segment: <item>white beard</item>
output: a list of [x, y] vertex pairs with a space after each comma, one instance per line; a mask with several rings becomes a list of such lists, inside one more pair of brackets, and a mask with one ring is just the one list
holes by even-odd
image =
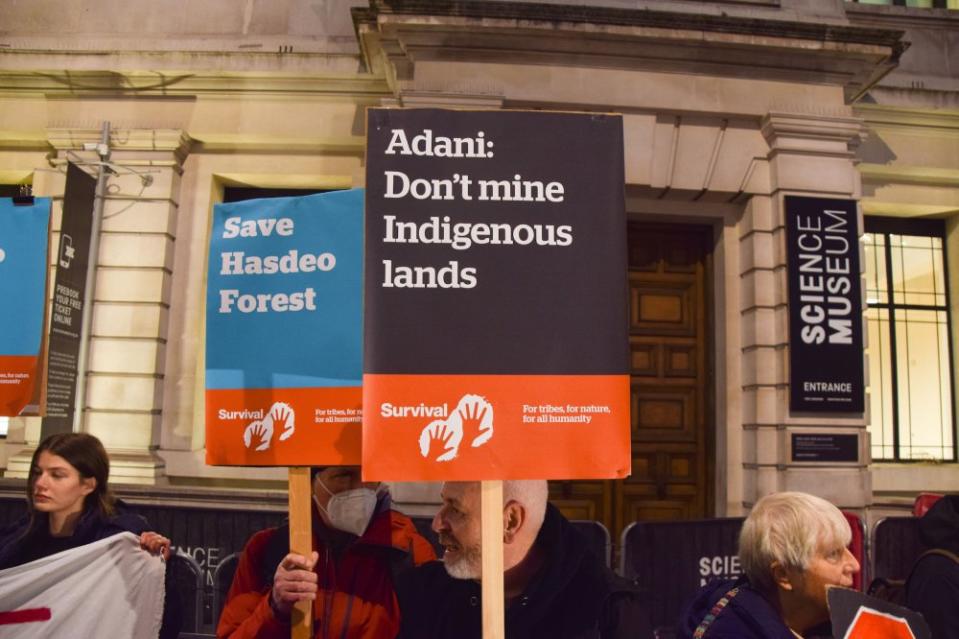
[[445, 569], [450, 576], [456, 579], [480, 579], [481, 575], [481, 563], [480, 552], [477, 550], [467, 550], [464, 555], [455, 561], [450, 561], [444, 556], [443, 560]]

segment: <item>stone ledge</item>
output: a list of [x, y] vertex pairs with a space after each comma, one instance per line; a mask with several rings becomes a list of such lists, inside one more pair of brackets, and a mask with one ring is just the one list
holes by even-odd
[[[355, 25], [374, 23], [392, 16], [407, 16], [428, 15], [449, 18], [469, 18], [477, 20], [511, 20], [519, 22], [534, 22], [656, 27], [674, 30], [679, 23], [686, 29], [712, 32], [804, 38], [813, 40], [864, 44], [879, 46], [896, 46], [900, 44], [899, 32], [881, 29], [830, 24], [820, 20], [792, 21], [767, 17], [730, 16], [722, 9], [711, 7], [698, 7], [692, 11], [635, 10], [609, 7], [521, 2], [485, 2], [474, 0], [454, 0], [438, 3], [434, 0], [370, 0], [370, 8], [355, 7], [352, 12]], [[707, 14], [708, 8], [716, 11]]]
[[[482, 2], [459, 0], [439, 3], [422, 0], [372, 0], [370, 8], [353, 8], [353, 19], [367, 68], [387, 78], [393, 90], [402, 94], [402, 82], [414, 79], [416, 65], [437, 62], [495, 62], [520, 59], [530, 64], [559, 64], [567, 67], [572, 56], [580, 67], [642, 69], [667, 72], [733, 76], [743, 78], [841, 85], [849, 102], [856, 99], [893, 69], [908, 46], [903, 31], [831, 24], [822, 19], [796, 20], [794, 14], [758, 17], [644, 9], [644, 10], [518, 2]], [[758, 55], [764, 55], [764, 65], [754, 64]]]
[[[115, 495], [129, 503], [136, 504], [191, 508], [213, 508], [235, 510], [257, 510], [275, 512], [286, 511], [288, 504], [287, 491], [270, 489], [262, 490], [227, 490], [212, 488], [181, 486], [145, 486], [111, 481], [110, 486]], [[25, 492], [26, 480], [5, 477], [0, 479], [0, 498], [22, 497]]]

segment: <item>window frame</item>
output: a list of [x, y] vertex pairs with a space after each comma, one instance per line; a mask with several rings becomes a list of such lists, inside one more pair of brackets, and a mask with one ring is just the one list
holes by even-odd
[[[957, 396], [955, 389], [954, 349], [952, 327], [953, 323], [949, 284], [948, 253], [944, 220], [934, 219], [895, 218], [876, 216], [864, 216], [864, 233], [883, 235], [885, 274], [887, 285], [886, 302], [873, 304], [866, 303], [866, 307], [884, 309], [888, 312], [887, 322], [889, 329], [891, 391], [893, 427], [893, 447], [894, 457], [873, 458], [873, 462], [906, 464], [917, 463], [956, 463], [959, 459], [959, 440], [957, 430]], [[951, 391], [951, 408], [952, 457], [934, 460], [910, 458], [902, 458], [901, 453], [899, 410], [900, 403], [897, 338], [896, 333], [896, 310], [945, 311], [948, 345], [949, 387]], [[942, 268], [945, 302], [944, 306], [901, 303], [895, 303], [893, 263], [891, 252], [891, 235], [940, 238], [942, 250]]]

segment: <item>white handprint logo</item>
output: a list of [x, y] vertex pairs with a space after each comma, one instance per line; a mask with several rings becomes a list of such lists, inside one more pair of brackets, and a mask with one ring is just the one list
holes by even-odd
[[244, 444], [248, 448], [254, 447], [255, 452], [269, 450], [275, 430], [280, 430], [279, 441], [285, 441], [295, 433], [295, 414], [291, 406], [283, 402], [275, 402], [264, 419], [252, 422], [246, 428], [243, 435]]
[[434, 448], [434, 442], [444, 451], [434, 460], [442, 462], [451, 460], [456, 457], [463, 434], [461, 428], [454, 428], [444, 420], [433, 420], [421, 433], [419, 440], [420, 453], [424, 457], [429, 457], [431, 448]]
[[295, 433], [295, 417], [293, 409], [287, 404], [282, 402], [276, 402], [273, 405], [267, 418], [271, 420], [275, 429], [282, 429], [279, 436], [279, 441], [285, 441]]
[[264, 451], [269, 449], [273, 434], [272, 420], [257, 420], [248, 425], [243, 434], [244, 444], [248, 449], [255, 445], [255, 451]]
[[472, 436], [471, 446], [475, 448], [484, 444], [493, 436], [493, 409], [491, 404], [482, 397], [477, 395], [466, 395], [460, 401], [451, 419], [457, 419], [461, 421], [463, 433], [467, 437]]
[[445, 462], [454, 459], [458, 454], [461, 443], [465, 436], [474, 448], [481, 446], [493, 437], [493, 406], [482, 396], [469, 394], [462, 397], [456, 408], [446, 420], [435, 420], [425, 427], [419, 436], [419, 446], [421, 455], [426, 458], [434, 457], [434, 461]]

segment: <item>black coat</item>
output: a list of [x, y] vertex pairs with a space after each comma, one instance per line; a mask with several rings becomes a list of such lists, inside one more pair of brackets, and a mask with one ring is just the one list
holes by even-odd
[[[589, 549], [586, 541], [553, 506], [549, 504], [544, 523], [535, 543], [546, 553], [544, 566], [522, 594], [505, 612], [505, 627], [507, 639], [646, 639], [652, 637], [649, 615], [635, 587], [609, 570]], [[441, 562], [431, 562], [401, 575], [397, 588], [402, 620], [398, 639], [477, 639], [481, 637], [481, 586], [477, 581], [450, 578]]]
[[[795, 639], [793, 635], [769, 600], [751, 586], [745, 576], [735, 580], [715, 580], [700, 589], [696, 596], [683, 613], [677, 635], [680, 639], [692, 639], [698, 627], [711, 615], [705, 637], [712, 639]], [[716, 615], [714, 608], [724, 597], [727, 602]], [[735, 594], [729, 597], [735, 587]]]
[[116, 512], [112, 517], [103, 517], [98, 510], [92, 509], [83, 513], [71, 537], [56, 538], [50, 537], [45, 513], [37, 513], [37, 524], [32, 532], [28, 531], [29, 516], [25, 515], [18, 521], [0, 531], [0, 570], [24, 564], [50, 555], [94, 542], [124, 532], [130, 532], [138, 535], [147, 530], [147, 522], [143, 517], [127, 510], [122, 502], [117, 499]]
[[[946, 556], [932, 554], [921, 558], [914, 567], [906, 585], [906, 605], [924, 615], [932, 633], [933, 639], [951, 639], [959, 637], [959, 564]], [[959, 556], [959, 495], [947, 495], [938, 501], [918, 522], [922, 542], [928, 548], [944, 549]]]

